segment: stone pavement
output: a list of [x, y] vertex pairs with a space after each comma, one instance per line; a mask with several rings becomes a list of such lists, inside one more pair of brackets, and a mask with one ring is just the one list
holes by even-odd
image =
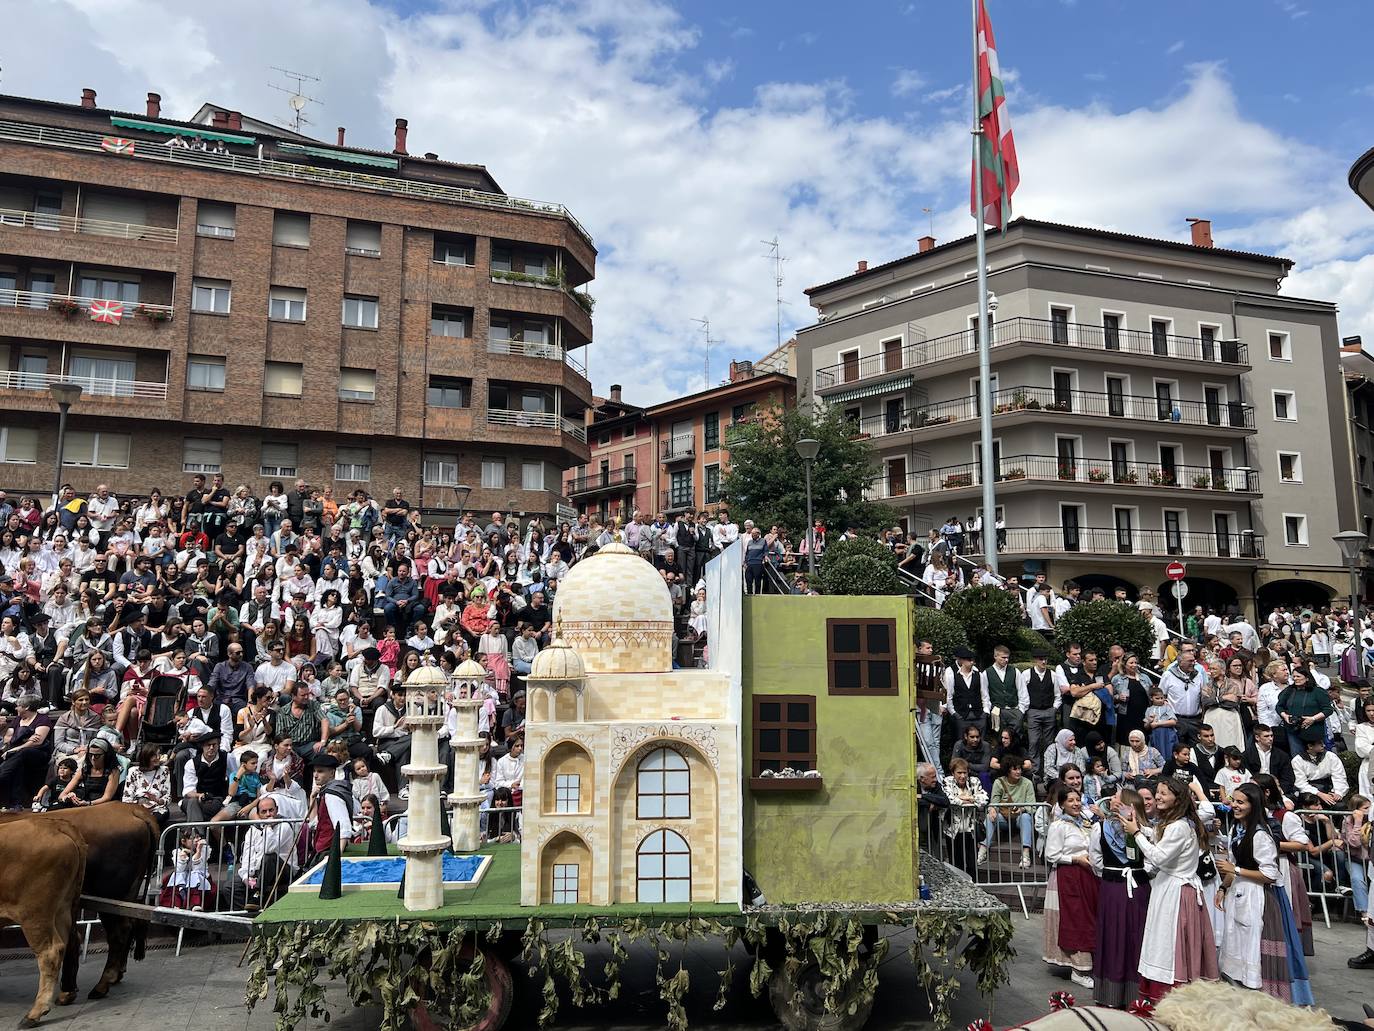
[[[269, 1031], [274, 1026], [269, 1002], [250, 1015], [241, 1004], [246, 971], [236, 967], [243, 946], [231, 944], [185, 949], [179, 958], [168, 949], [150, 950], [144, 963], [131, 963], [127, 978], [102, 1002], [85, 1002], [84, 993], [94, 982], [103, 957], [94, 951], [82, 970], [82, 1000], [72, 1008], [55, 1009], [40, 1026], [58, 1031], [109, 1031], [132, 1027], [153, 1031]], [[766, 1001], [750, 998], [741, 951], [732, 996], [724, 1011], [712, 1012], [723, 953], [713, 943], [693, 943], [686, 960], [692, 984], [687, 1010], [693, 1027], [709, 1031], [741, 1031], [777, 1027]], [[1315, 930], [1317, 957], [1311, 962], [1316, 1000], [1339, 1018], [1359, 1016], [1361, 1002], [1374, 999], [1374, 972], [1350, 971], [1344, 961], [1363, 947], [1364, 932], [1354, 924], [1336, 924], [1328, 931], [1319, 920]], [[1049, 993], [1067, 987], [1083, 1002], [1091, 995], [1052, 975], [1040, 960], [1041, 923], [1037, 915], [1028, 920], [1015, 916], [1017, 957], [1012, 983], [997, 994], [990, 1018], [1000, 1028], [1045, 1012]], [[575, 1030], [599, 1028], [653, 1031], [663, 1028], [663, 1009], [656, 992], [652, 959], [646, 949], [634, 949], [622, 977], [623, 998], [600, 1009], [578, 1012], [565, 1002], [556, 1026]], [[894, 936], [869, 1029], [916, 1029], [930, 1026], [905, 953], [912, 932]], [[28, 1006], [36, 989], [36, 969], [30, 956], [0, 963], [0, 1027], [13, 1025]], [[301, 1025], [315, 1031], [373, 1031], [378, 1025], [378, 1009], [348, 1010], [340, 992], [329, 993], [337, 1001], [330, 1024], [317, 1020]], [[523, 1031], [536, 1027], [537, 991], [517, 972], [517, 991], [525, 991], [508, 1026]], [[965, 990], [953, 1009], [956, 1030], [989, 1011], [965, 975]], [[592, 956], [587, 968], [598, 970], [601, 957]]]

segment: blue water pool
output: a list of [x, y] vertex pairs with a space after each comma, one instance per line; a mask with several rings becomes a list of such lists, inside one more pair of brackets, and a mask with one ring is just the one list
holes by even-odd
[[[399, 885], [407, 859], [401, 856], [382, 857], [346, 857], [341, 860], [342, 885]], [[470, 883], [477, 877], [486, 857], [480, 856], [461, 856], [445, 853], [443, 857], [443, 880], [445, 884], [460, 885]], [[295, 883], [302, 886], [319, 886], [322, 882], [325, 865], [321, 864]]]

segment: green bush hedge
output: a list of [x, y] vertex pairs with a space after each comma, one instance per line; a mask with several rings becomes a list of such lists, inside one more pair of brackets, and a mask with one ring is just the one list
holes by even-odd
[[969, 640], [961, 623], [941, 611], [927, 608], [917, 608], [914, 623], [915, 636], [917, 640], [928, 639], [932, 641], [936, 654], [948, 663], [953, 661], [953, 654], [958, 647], [969, 647]]
[[1150, 622], [1134, 606], [1114, 601], [1101, 601], [1076, 604], [1057, 622], [1055, 636], [1056, 642], [1061, 651], [1071, 642], [1080, 643], [1084, 649], [1097, 652], [1099, 656], [1105, 656], [1111, 645], [1119, 644], [1129, 652], [1134, 652], [1144, 659], [1150, 655], [1154, 644], [1154, 632]]
[[890, 595], [904, 593], [896, 572], [896, 560], [892, 551], [875, 539], [864, 535], [848, 540], [836, 541], [828, 545], [819, 565], [817, 576], [819, 590], [825, 595]]
[[1019, 633], [1022, 629], [1020, 608], [1017, 602], [1004, 588], [982, 586], [957, 591], [948, 596], [942, 611], [961, 624], [981, 666], [991, 663], [993, 648], [1000, 643], [1014, 649]]

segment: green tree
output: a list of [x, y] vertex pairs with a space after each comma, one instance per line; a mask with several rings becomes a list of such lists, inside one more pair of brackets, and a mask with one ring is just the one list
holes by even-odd
[[982, 586], [954, 592], [948, 596], [942, 611], [961, 623], [980, 663], [985, 665], [992, 661], [992, 650], [998, 643], [1014, 648], [1021, 625], [1020, 607], [1014, 598], [1002, 587]]
[[1078, 604], [1069, 609], [1056, 625], [1055, 638], [1061, 650], [1072, 642], [1080, 643], [1084, 649], [1097, 652], [1099, 656], [1105, 656], [1111, 645], [1116, 644], [1143, 657], [1148, 657], [1154, 645], [1154, 632], [1150, 621], [1140, 614], [1135, 606], [1114, 601], [1103, 600]]
[[861, 534], [875, 535], [878, 529], [894, 521], [888, 508], [863, 499], [864, 489], [879, 472], [879, 461], [865, 442], [853, 438], [853, 427], [838, 409], [827, 409], [814, 416], [797, 409], [782, 411], [775, 407], [731, 429], [730, 467], [722, 482], [722, 493], [730, 504], [732, 517], [741, 524], [746, 517], [764, 526], [778, 522], [790, 531], [794, 545], [799, 547], [806, 529], [806, 491], [802, 464], [794, 448], [798, 439], [813, 438], [821, 443], [812, 471], [813, 512], [832, 532], [851, 527]]
[[955, 650], [961, 647], [968, 647], [969, 641], [962, 624], [942, 611], [931, 608], [918, 608], [915, 613], [914, 630], [916, 640], [928, 639], [933, 643], [935, 653], [948, 663], [952, 662]]
[[818, 568], [817, 587], [825, 595], [888, 595], [905, 593], [896, 572], [896, 559], [891, 551], [872, 537], [859, 536], [849, 540], [835, 540], [829, 544]]

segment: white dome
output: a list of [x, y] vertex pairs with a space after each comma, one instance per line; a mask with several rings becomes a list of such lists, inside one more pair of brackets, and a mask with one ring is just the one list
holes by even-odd
[[409, 674], [405, 682], [406, 689], [423, 688], [442, 688], [448, 683], [447, 677], [442, 670], [435, 666], [422, 665]]
[[539, 680], [559, 683], [582, 680], [585, 675], [585, 666], [577, 652], [561, 639], [555, 639], [550, 645], [536, 655], [526, 680]]
[[486, 669], [474, 660], [469, 658], [459, 665], [454, 672], [453, 676], [458, 679], [465, 680], [484, 680], [487, 674]]
[[557, 588], [553, 612], [554, 634], [580, 655], [588, 672], [664, 672], [672, 669], [673, 608], [668, 586], [653, 565], [623, 544], [611, 543], [573, 566]]

